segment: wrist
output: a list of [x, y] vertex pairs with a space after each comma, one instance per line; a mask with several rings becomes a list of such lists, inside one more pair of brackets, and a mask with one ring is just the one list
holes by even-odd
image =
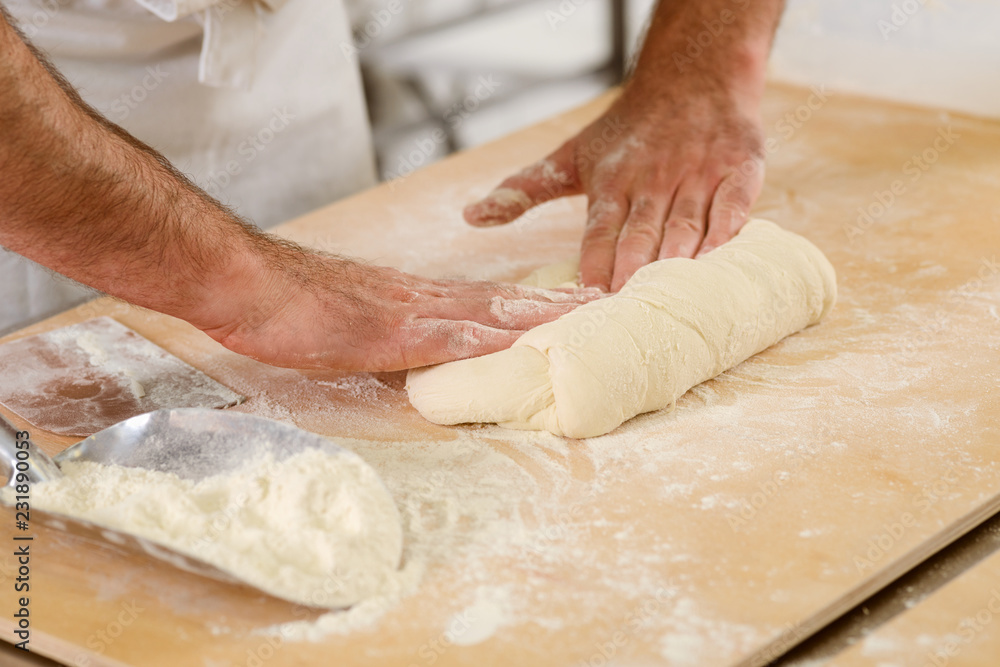
[[169, 313], [187, 321], [219, 342], [224, 342], [242, 330], [255, 327], [267, 319], [280, 305], [282, 289], [280, 283], [286, 278], [276, 268], [278, 262], [268, 259], [268, 253], [273, 254], [276, 250], [263, 235], [259, 236], [238, 224], [231, 224], [230, 237], [224, 242], [225, 252], [217, 253], [214, 266], [205, 266], [203, 278], [199, 282], [198, 294], [177, 313]]
[[625, 93], [640, 93], [644, 96], [670, 96], [676, 102], [679, 95], [710, 95], [730, 100], [742, 106], [759, 106], [765, 83], [767, 62], [775, 29], [784, 3], [780, 0], [761, 0], [752, 7], [739, 5], [731, 0], [706, 0], [702, 2], [660, 3], [653, 18], [632, 77], [625, 87]]
[[759, 108], [765, 86], [768, 54], [767, 45], [748, 43], [717, 45], [711, 54], [703, 53], [699, 58], [690, 58], [684, 51], [688, 45], [675, 40], [660, 46], [656, 55], [644, 53], [633, 74], [624, 86], [622, 97], [635, 102], [667, 102], [672, 103], [706, 97], [717, 101], [722, 100], [748, 111]]

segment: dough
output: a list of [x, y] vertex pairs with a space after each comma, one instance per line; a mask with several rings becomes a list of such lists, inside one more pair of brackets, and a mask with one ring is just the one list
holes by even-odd
[[520, 281], [522, 285], [546, 288], [573, 288], [578, 287], [579, 257], [576, 257], [537, 269]]
[[762, 219], [753, 219], [730, 242], [696, 260], [677, 258], [655, 262], [638, 271], [618, 293], [587, 305], [524, 334], [510, 349], [489, 355], [410, 371], [406, 385], [411, 402], [425, 418], [435, 423], [494, 422], [510, 428], [547, 430], [557, 435], [580, 438], [604, 435], [635, 415], [668, 407], [690, 388], [721, 373], [793, 333], [819, 321], [832, 307], [836, 297], [836, 272], [821, 251], [804, 238]]

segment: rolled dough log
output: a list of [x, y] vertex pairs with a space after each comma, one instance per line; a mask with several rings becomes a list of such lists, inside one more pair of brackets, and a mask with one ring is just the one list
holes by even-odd
[[836, 272], [821, 251], [804, 238], [762, 219], [754, 219], [731, 241], [697, 260], [677, 258], [658, 261], [643, 268], [616, 294], [588, 304], [524, 334], [510, 349], [489, 355], [410, 371], [406, 385], [411, 402], [425, 418], [435, 423], [494, 422], [510, 428], [547, 430], [557, 435], [580, 438], [604, 435], [635, 415], [668, 407], [690, 388], [721, 373], [793, 333], [819, 321], [833, 306], [836, 296]]

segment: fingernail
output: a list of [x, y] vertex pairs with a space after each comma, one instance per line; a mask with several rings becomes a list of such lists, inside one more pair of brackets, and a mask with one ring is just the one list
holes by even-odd
[[483, 210], [482, 202], [466, 207], [463, 211], [463, 216], [467, 223], [474, 226], [488, 226], [496, 224], [495, 217], [487, 215]]

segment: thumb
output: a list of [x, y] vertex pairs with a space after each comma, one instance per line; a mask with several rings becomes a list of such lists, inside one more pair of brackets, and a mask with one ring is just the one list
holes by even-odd
[[575, 166], [572, 159], [573, 150], [572, 143], [568, 142], [548, 157], [529, 166], [520, 172], [508, 178], [483, 199], [466, 207], [464, 211], [465, 220], [473, 226], [492, 226], [511, 222], [533, 207], [556, 198], [582, 193]]

